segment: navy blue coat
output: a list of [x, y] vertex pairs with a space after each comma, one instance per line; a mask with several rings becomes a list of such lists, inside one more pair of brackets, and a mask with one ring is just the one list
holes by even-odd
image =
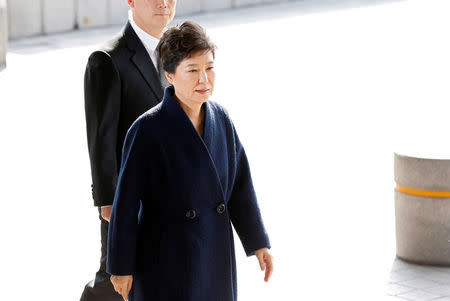
[[122, 156], [121, 167], [110, 219], [108, 238], [107, 272], [116, 275], [133, 275], [133, 283], [129, 296], [130, 301], [237, 301], [236, 265], [232, 223], [239, 236], [247, 256], [254, 255], [255, 250], [265, 247], [270, 248], [270, 242], [264, 226], [253, 186], [247, 157], [230, 118], [224, 108], [212, 101], [204, 103], [205, 111], [204, 134], [200, 136], [173, 95], [174, 91], [172, 86], [166, 88], [162, 102], [139, 117], [131, 126], [126, 136]]

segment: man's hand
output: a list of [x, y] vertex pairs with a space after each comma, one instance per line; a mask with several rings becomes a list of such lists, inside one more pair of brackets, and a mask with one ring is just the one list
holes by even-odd
[[108, 206], [106, 206], [101, 208], [101, 214], [102, 218], [108, 222], [110, 221], [110, 218], [112, 209], [112, 205]]
[[268, 248], [262, 248], [254, 252], [259, 261], [260, 267], [262, 271], [266, 270], [265, 275], [264, 281], [268, 282], [271, 275], [273, 271], [273, 256], [268, 252]]
[[124, 299], [126, 301], [128, 300], [128, 295], [131, 289], [132, 285], [133, 279], [132, 275], [118, 276], [120, 275], [112, 275], [110, 278], [116, 292], [120, 294]]

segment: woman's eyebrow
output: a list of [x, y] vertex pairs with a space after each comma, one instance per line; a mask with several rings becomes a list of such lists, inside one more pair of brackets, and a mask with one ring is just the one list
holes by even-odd
[[[196, 66], [199, 64], [192, 63], [187, 65], [185, 66], [187, 67]], [[215, 61], [211, 61], [206, 64], [213, 64], [214, 62]]]

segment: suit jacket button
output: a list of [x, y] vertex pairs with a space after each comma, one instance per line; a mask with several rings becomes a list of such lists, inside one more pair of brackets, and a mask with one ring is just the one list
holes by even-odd
[[195, 210], [191, 209], [189, 210], [187, 210], [186, 213], [186, 217], [189, 219], [194, 219], [196, 217], [196, 213]]
[[226, 208], [225, 204], [222, 203], [218, 205], [216, 209], [219, 214], [221, 214], [225, 212], [225, 208]]

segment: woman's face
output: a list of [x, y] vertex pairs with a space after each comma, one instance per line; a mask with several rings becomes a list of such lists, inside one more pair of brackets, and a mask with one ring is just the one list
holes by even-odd
[[175, 94], [180, 101], [200, 104], [208, 101], [213, 92], [215, 79], [214, 60], [212, 52], [208, 50], [207, 52], [202, 51], [194, 54], [194, 55], [181, 61], [177, 67], [174, 74], [164, 72], [169, 82], [174, 86]]

